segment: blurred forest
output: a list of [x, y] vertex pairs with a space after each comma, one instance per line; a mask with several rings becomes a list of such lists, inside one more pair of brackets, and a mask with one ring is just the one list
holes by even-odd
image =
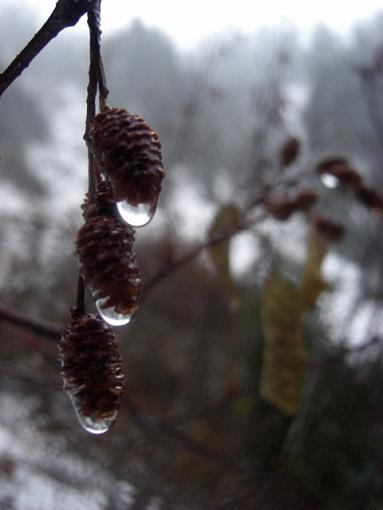
[[[81, 221], [81, 205], [87, 185], [87, 154], [83, 139], [88, 60], [87, 37], [74, 29], [62, 33], [36, 60], [0, 100], [0, 249], [0, 508], [11, 510], [166, 510], [170, 509], [383, 510], [383, 367], [382, 363], [383, 305], [382, 223], [383, 163], [383, 15], [357, 25], [347, 41], [321, 25], [305, 43], [292, 27], [260, 28], [248, 36], [232, 32], [205, 42], [192, 51], [179, 51], [165, 34], [136, 21], [119, 32], [103, 35], [103, 54], [111, 104], [142, 115], [158, 131], [163, 146], [166, 175], [156, 217], [146, 229], [137, 229], [135, 250], [147, 290], [134, 322], [117, 331], [127, 382], [126, 397], [116, 425], [104, 436], [91, 436], [80, 427], [61, 383], [55, 338], [3, 321], [2, 307], [64, 328], [75, 297], [78, 268], [73, 245]], [[33, 14], [3, 6], [0, 21], [0, 62], [3, 69], [39, 27], [33, 25]]]

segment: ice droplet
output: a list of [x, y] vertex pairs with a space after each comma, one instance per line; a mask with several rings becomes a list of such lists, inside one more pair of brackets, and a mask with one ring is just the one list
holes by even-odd
[[153, 203], [145, 203], [133, 204], [127, 201], [121, 201], [117, 203], [117, 209], [122, 219], [132, 227], [141, 227], [149, 223], [153, 217], [156, 209], [156, 201]]
[[108, 324], [112, 326], [122, 326], [128, 324], [131, 320], [134, 314], [130, 313], [125, 314], [117, 312], [114, 307], [103, 308], [102, 305], [106, 302], [108, 298], [105, 298], [96, 300], [96, 306], [99, 313], [103, 320]]
[[331, 189], [337, 188], [339, 184], [339, 180], [333, 175], [327, 173], [323, 173], [321, 176], [321, 180], [324, 186]]

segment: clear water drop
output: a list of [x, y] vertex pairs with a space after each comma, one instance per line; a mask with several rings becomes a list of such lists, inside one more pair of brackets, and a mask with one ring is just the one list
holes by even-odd
[[147, 203], [133, 204], [127, 201], [121, 201], [117, 203], [117, 209], [122, 219], [132, 227], [141, 227], [149, 223], [153, 217], [156, 209], [156, 202], [152, 203]]
[[333, 175], [326, 173], [325, 173], [321, 175], [321, 180], [324, 186], [328, 188], [333, 189], [339, 186], [339, 180]]
[[112, 307], [103, 308], [102, 305], [106, 302], [108, 298], [98, 299], [96, 302], [96, 306], [99, 313], [103, 320], [108, 324], [112, 326], [122, 326], [128, 324], [131, 320], [133, 316], [133, 313], [126, 313], [128, 314], [119, 313]]
[[110, 416], [101, 418], [94, 418], [87, 416], [83, 416], [76, 408], [76, 414], [81, 425], [87, 432], [94, 434], [102, 434], [106, 432], [110, 429], [114, 422], [117, 416], [117, 411]]
[[85, 416], [81, 411], [81, 407], [76, 398], [76, 394], [73, 394], [69, 391], [67, 391], [67, 395], [68, 395], [72, 403], [75, 413], [80, 424], [87, 432], [97, 435], [105, 433], [110, 429], [116, 419], [118, 412], [117, 410], [112, 413], [108, 416], [101, 417]]

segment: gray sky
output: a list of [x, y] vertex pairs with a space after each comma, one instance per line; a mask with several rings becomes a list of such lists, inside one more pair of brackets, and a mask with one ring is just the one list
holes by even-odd
[[[123, 27], [133, 19], [139, 17], [146, 24], [160, 28], [169, 34], [181, 47], [188, 48], [192, 47], [202, 39], [229, 28], [250, 32], [259, 25], [293, 25], [306, 32], [316, 23], [323, 23], [345, 34], [355, 21], [367, 18], [379, 11], [383, 11], [382, 0], [364, 0], [360, 2], [349, 2], [329, 0], [318, 2], [302, 2], [302, 0], [269, 0], [262, 2], [251, 0], [237, 0], [233, 2], [222, 1], [196, 0], [192, 2], [174, 2], [174, 0], [148, 0], [144, 2], [136, 0], [102, 0], [102, 25], [105, 32]], [[31, 5], [41, 19], [48, 15], [55, 5], [56, 0], [13, 0], [12, 5]], [[84, 20], [81, 25], [85, 30]]]

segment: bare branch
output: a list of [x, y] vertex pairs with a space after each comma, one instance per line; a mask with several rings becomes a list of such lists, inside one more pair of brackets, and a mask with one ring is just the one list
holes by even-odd
[[62, 327], [56, 324], [45, 322], [39, 320], [31, 319], [20, 313], [6, 307], [0, 304], [0, 320], [2, 320], [20, 327], [24, 328], [51, 339], [58, 340], [62, 331]]
[[3, 93], [29, 65], [32, 61], [48, 44], [55, 37], [64, 29], [71, 26], [74, 26], [87, 11], [91, 0], [59, 0], [51, 14], [47, 20], [31, 40], [15, 58], [11, 64], [0, 75], [0, 98]]
[[101, 0], [94, 0], [88, 11], [88, 22], [90, 37], [90, 62], [97, 79], [99, 90], [99, 104], [101, 110], [106, 104], [106, 100], [109, 92], [107, 87], [101, 54], [100, 39], [101, 35], [100, 24], [100, 10]]
[[212, 237], [206, 241], [195, 247], [175, 261], [172, 265], [161, 270], [148, 281], [146, 283], [144, 289], [144, 297], [160, 283], [179, 269], [191, 262], [206, 249], [216, 246], [230, 239], [239, 233], [247, 229], [257, 221], [264, 218], [263, 214], [256, 220], [250, 222], [245, 219], [245, 213], [242, 214], [242, 219], [235, 228], [221, 233]]

